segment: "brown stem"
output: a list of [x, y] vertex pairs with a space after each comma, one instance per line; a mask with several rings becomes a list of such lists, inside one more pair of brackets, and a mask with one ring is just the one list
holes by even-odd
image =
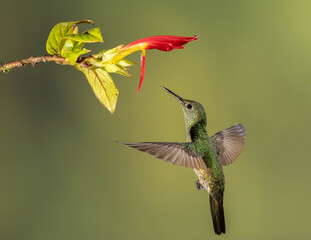
[[[30, 65], [34, 66], [38, 63], [43, 62], [55, 62], [58, 64], [66, 64], [66, 58], [60, 56], [54, 55], [51, 55], [47, 56], [31, 57], [27, 59], [18, 60], [10, 62], [4, 63], [5, 64], [0, 64], [0, 73], [3, 72], [7, 72], [12, 69], [15, 68], [21, 67], [32, 64]], [[85, 61], [86, 58], [79, 58], [77, 62], [77, 64], [78, 62], [81, 66], [86, 67], [88, 66], [86, 62]]]

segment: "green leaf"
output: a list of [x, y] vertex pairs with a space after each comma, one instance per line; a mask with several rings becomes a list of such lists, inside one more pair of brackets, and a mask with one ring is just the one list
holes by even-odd
[[88, 43], [103, 42], [103, 39], [99, 28], [95, 28], [90, 30], [89, 30], [80, 34], [72, 34], [64, 36], [64, 39], [70, 39], [79, 42], [84, 43]]
[[106, 50], [101, 51], [99, 54], [93, 55], [95, 58], [101, 59], [104, 62], [109, 61], [114, 58], [114, 57], [120, 53], [120, 50], [123, 45], [120, 45], [112, 49]]
[[129, 77], [133, 77], [133, 75], [129, 74], [126, 69], [127, 68], [121, 68], [120, 71], [115, 72], [115, 73], [125, 76]]
[[122, 70], [120, 67], [115, 64], [108, 62], [107, 62], [103, 64], [103, 67], [107, 72], [112, 73], [116, 73]]
[[136, 64], [130, 61], [125, 59], [122, 59], [115, 64], [119, 67], [120, 67], [120, 71], [116, 72], [117, 73], [123, 75], [123, 76], [132, 77], [132, 75], [127, 72], [127, 67], [128, 67]]
[[86, 53], [90, 52], [91, 51], [84, 48], [82, 50], [82, 45], [83, 47], [84, 43], [81, 44], [71, 40], [72, 39], [67, 39], [64, 44], [62, 49], [61, 50], [61, 56], [66, 58], [70, 61], [71, 65], [75, 65], [76, 62], [79, 56]]
[[95, 69], [88, 69], [76, 64], [75, 66], [79, 71], [83, 72], [86, 77], [96, 96], [101, 103], [112, 113], [114, 112], [116, 105], [117, 100], [119, 93], [112, 79], [108, 73], [102, 69], [99, 68]]
[[126, 67], [136, 64], [126, 59], [122, 59], [115, 63], [112, 61], [114, 57], [118, 55], [122, 46], [123, 45], [120, 45], [112, 49], [106, 50], [104, 50], [97, 54], [93, 55], [92, 54], [92, 58], [89, 58], [89, 64], [98, 68], [101, 68], [106, 71], [110, 73], [115, 73], [120, 74], [126, 76], [132, 76], [127, 71]]
[[64, 36], [61, 40], [60, 45], [62, 48], [60, 53], [62, 57], [66, 57], [70, 62], [73, 66], [75, 64], [79, 56], [86, 53], [90, 52], [91, 51], [84, 48], [82, 49], [86, 42], [87, 43], [103, 42], [103, 41], [99, 28], [95, 28], [80, 34], [72, 34]]
[[121, 67], [127, 67], [135, 65], [136, 64], [130, 61], [125, 59], [121, 59], [121, 60], [117, 62], [117, 66], [118, 65]]
[[77, 24], [84, 23], [89, 23], [93, 24], [93, 21], [89, 20], [81, 20], [83, 21], [63, 22], [55, 25], [51, 31], [47, 40], [46, 45], [46, 49], [49, 54], [53, 55], [57, 55], [61, 53], [62, 46], [61, 45], [62, 38], [68, 35], [77, 33]]

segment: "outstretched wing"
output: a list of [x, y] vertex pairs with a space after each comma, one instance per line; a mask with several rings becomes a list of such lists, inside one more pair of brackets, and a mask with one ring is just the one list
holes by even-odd
[[245, 130], [244, 126], [240, 123], [229, 128], [217, 133], [211, 137], [212, 143], [218, 155], [219, 160], [222, 166], [227, 165], [232, 163], [238, 156], [241, 152], [244, 146], [244, 138], [246, 133]]
[[191, 143], [187, 143], [165, 142], [143, 142], [139, 143], [122, 143], [140, 151], [145, 152], [158, 158], [174, 164], [191, 168], [198, 169], [207, 169], [203, 159], [198, 155], [196, 151], [193, 147]]

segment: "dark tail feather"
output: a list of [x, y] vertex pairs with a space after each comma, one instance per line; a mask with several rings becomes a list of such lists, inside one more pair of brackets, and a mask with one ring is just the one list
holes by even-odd
[[223, 233], [225, 233], [225, 222], [224, 215], [223, 204], [222, 203], [218, 203], [210, 194], [210, 206], [213, 223], [215, 233], [219, 235]]

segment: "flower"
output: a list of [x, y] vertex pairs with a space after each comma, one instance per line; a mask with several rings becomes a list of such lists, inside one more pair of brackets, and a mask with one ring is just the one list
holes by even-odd
[[175, 49], [184, 49], [183, 45], [187, 43], [198, 39], [198, 35], [191, 37], [176, 36], [164, 35], [159, 35], [157, 36], [153, 36], [141, 39], [128, 44], [120, 48], [119, 54], [114, 58], [114, 62], [117, 62], [133, 52], [141, 50], [142, 51], [141, 60], [141, 72], [139, 86], [137, 92], [138, 93], [142, 85], [144, 77], [145, 71], [145, 55], [146, 50], [153, 49], [164, 51], [171, 51]]

